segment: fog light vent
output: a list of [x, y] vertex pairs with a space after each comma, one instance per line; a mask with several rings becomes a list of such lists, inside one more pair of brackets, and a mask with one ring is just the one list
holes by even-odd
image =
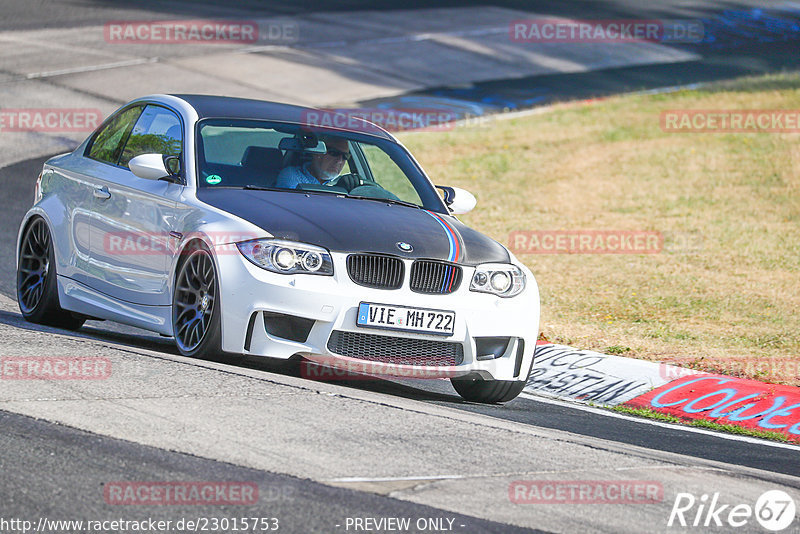
[[306, 341], [315, 321], [314, 320], [272, 312], [263, 312], [265, 328], [266, 332], [272, 336], [302, 343]]
[[476, 349], [476, 359], [480, 361], [485, 360], [491, 360], [501, 357], [506, 351], [511, 338], [509, 337], [475, 337]]

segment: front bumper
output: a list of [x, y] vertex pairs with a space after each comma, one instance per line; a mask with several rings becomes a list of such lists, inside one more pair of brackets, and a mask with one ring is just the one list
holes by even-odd
[[[405, 279], [401, 288], [394, 290], [374, 289], [355, 284], [347, 274], [346, 254], [333, 253], [334, 276], [278, 274], [259, 268], [245, 259], [235, 247], [218, 247], [215, 254], [219, 272], [223, 351], [285, 359], [297, 355], [328, 365], [365, 373], [408, 377], [431, 378], [477, 375], [485, 379], [508, 380], [525, 380], [532, 364], [539, 323], [539, 296], [536, 281], [528, 269], [521, 265], [527, 280], [525, 291], [515, 297], [505, 298], [468, 291], [474, 268], [464, 265], [461, 285], [455, 292], [446, 295], [414, 293], [408, 288], [412, 260], [405, 260]], [[455, 311], [455, 332], [449, 337], [428, 334], [408, 333], [356, 326], [358, 307], [361, 302]], [[376, 343], [382, 348], [396, 346], [401, 353], [408, 340], [416, 340], [417, 351], [430, 346], [432, 353], [443, 347], [442, 343], [460, 345], [460, 358], [446, 363], [437, 357], [430, 360], [384, 357], [377, 361], [343, 355], [341, 340], [347, 338]], [[299, 318], [311, 329], [296, 335], [276, 334], [276, 329], [267, 327], [277, 314]], [[489, 359], [477, 353], [475, 337], [509, 337], [508, 344], [499, 356]]]

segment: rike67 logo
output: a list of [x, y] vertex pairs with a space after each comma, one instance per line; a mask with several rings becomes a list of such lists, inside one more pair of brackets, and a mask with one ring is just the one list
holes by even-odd
[[754, 518], [766, 531], [777, 532], [785, 530], [795, 522], [796, 506], [792, 496], [781, 490], [769, 490], [759, 496], [754, 505], [743, 503], [738, 504], [722, 503], [718, 491], [711, 495], [703, 494], [699, 498], [689, 493], [677, 493], [667, 524], [668, 527], [703, 527], [704, 531], [711, 527], [721, 527], [737, 529], [744, 527], [742, 531], [752, 531]]

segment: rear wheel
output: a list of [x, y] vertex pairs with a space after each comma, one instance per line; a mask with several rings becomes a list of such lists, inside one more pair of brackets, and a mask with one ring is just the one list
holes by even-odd
[[454, 388], [459, 395], [466, 400], [474, 402], [487, 403], [502, 403], [510, 401], [517, 397], [522, 391], [526, 384], [526, 381], [483, 380], [470, 377], [465, 377], [461, 378], [452, 378], [451, 382]]
[[73, 330], [79, 329], [86, 320], [62, 309], [59, 304], [53, 243], [50, 232], [44, 219], [37, 217], [30, 222], [23, 235], [20, 246], [17, 274], [17, 298], [20, 311], [26, 320], [35, 323]]
[[183, 260], [178, 267], [175, 289], [173, 293], [172, 315], [173, 329], [176, 344], [181, 354], [202, 359], [230, 361], [242, 357], [223, 353], [221, 346], [221, 327], [218, 279], [213, 259], [210, 252], [203, 245], [197, 245], [187, 249]]

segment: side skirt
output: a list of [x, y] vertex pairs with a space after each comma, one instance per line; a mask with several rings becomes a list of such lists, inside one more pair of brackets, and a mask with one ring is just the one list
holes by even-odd
[[57, 281], [60, 306], [64, 309], [93, 317], [105, 319], [167, 335], [172, 336], [171, 306], [164, 306], [142, 305], [119, 300], [91, 288], [70, 278], [58, 275]]

